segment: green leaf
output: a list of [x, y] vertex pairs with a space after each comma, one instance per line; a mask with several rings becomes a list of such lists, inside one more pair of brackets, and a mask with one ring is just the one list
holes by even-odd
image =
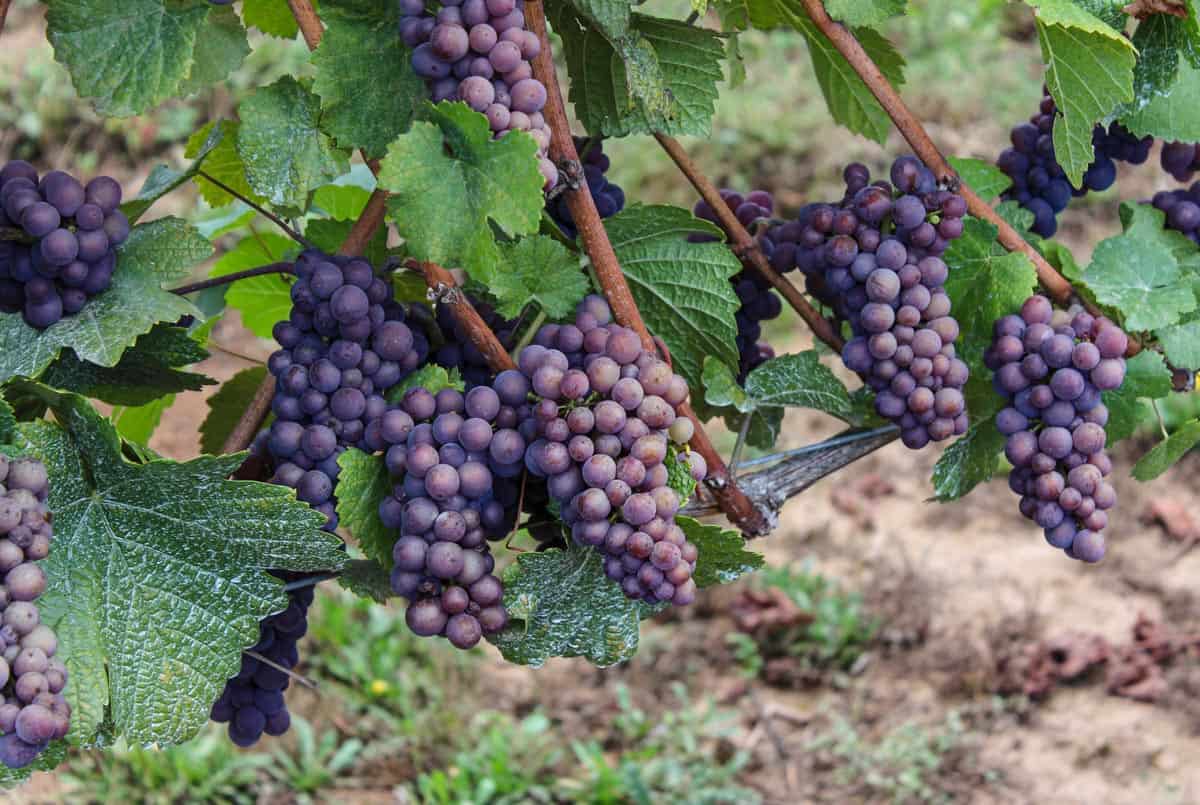
[[815, 409], [852, 423], [853, 417], [852, 405], [846, 388], [830, 369], [821, 364], [815, 350], [785, 355], [768, 360], [750, 372], [745, 383], [746, 393], [761, 407], [795, 406]]
[[17, 426], [17, 419], [12, 405], [4, 398], [0, 396], [0, 444], [11, 444], [15, 435]]
[[639, 635], [641, 605], [624, 595], [619, 586], [604, 576], [601, 554], [596, 549], [572, 544], [567, 548], [523, 553], [504, 572], [504, 604], [510, 614], [510, 623], [503, 631], [489, 638], [509, 662], [540, 668], [549, 658], [581, 656], [599, 667], [607, 667], [628, 659], [636, 653]]
[[1165, 95], [1157, 95], [1136, 112], [1121, 116], [1121, 122], [1138, 136], [1153, 136], [1169, 141], [1200, 142], [1200, 68], [1186, 61], [1179, 65], [1174, 82]]
[[[260, 338], [273, 338], [272, 331], [275, 324], [288, 318], [292, 304], [290, 295], [291, 277], [287, 274], [267, 274], [239, 280], [229, 285], [225, 295], [226, 304], [240, 311], [243, 325]], [[219, 277], [282, 260], [296, 248], [296, 244], [286, 237], [272, 233], [261, 233], [256, 236], [244, 238], [217, 261], [210, 272], [210, 277]]]
[[385, 605], [394, 594], [391, 586], [390, 573], [376, 561], [369, 559], [347, 561], [337, 579], [339, 584], [359, 597], [366, 598]]
[[713, 356], [732, 368], [738, 365], [735, 343], [737, 329], [734, 317], [740, 305], [729, 279], [741, 270], [741, 264], [723, 243], [688, 243], [684, 234], [693, 217], [686, 211], [663, 205], [646, 206], [634, 204], [604, 222], [614, 249], [631, 288], [636, 302], [650, 330], [663, 339], [670, 351], [675, 369], [694, 388], [701, 388], [703, 364], [706, 357]]
[[321, 212], [333, 219], [340, 221], [355, 221], [364, 209], [370, 197], [370, 191], [355, 185], [326, 185], [315, 191], [312, 201], [312, 208]]
[[445, 388], [450, 388], [460, 391], [465, 391], [465, 384], [461, 377], [457, 367], [448, 370], [431, 362], [421, 367], [387, 391], [386, 396], [389, 402], [399, 403], [410, 389], [418, 387], [423, 388], [433, 394]]
[[116, 366], [126, 348], [160, 321], [175, 321], [186, 315], [199, 315], [199, 311], [184, 298], [162, 290], [162, 283], [181, 280], [189, 275], [191, 266], [207, 258], [212, 252], [212, 245], [187, 223], [175, 218], [164, 218], [134, 227], [127, 241], [118, 248], [117, 266], [110, 289], [93, 299], [76, 315], [64, 318], [49, 328], [40, 331], [28, 326], [19, 314], [0, 314], [0, 383], [15, 376], [37, 377], [64, 347], [70, 346], [79, 358], [101, 366]]
[[[295, 18], [286, 0], [243, 0], [242, 13], [245, 24], [256, 28], [266, 34], [285, 39], [294, 39], [299, 31]], [[313, 6], [319, 5], [314, 1]]]
[[1200, 442], [1200, 420], [1193, 419], [1177, 428], [1168, 438], [1158, 444], [1141, 458], [1133, 468], [1131, 473], [1134, 478], [1143, 482], [1152, 480], [1158, 477], [1178, 461], [1189, 451]]
[[129, 741], [172, 743], [186, 740], [207, 722], [211, 704], [240, 665], [242, 649], [258, 641], [258, 620], [287, 606], [280, 581], [264, 572], [270, 568], [301, 570], [337, 569], [342, 559], [339, 540], [318, 530], [322, 516], [296, 500], [291, 489], [271, 484], [226, 480], [244, 458], [243, 453], [220, 458], [203, 457], [184, 463], [161, 460], [138, 466], [123, 459], [116, 430], [79, 397], [37, 390], [53, 408], [61, 427], [42, 420], [21, 425], [22, 449], [45, 461], [51, 477], [50, 507], [55, 516], [55, 541], [43, 565], [51, 582], [40, 602], [43, 621], [56, 630], [71, 679], [66, 692], [72, 707], [72, 737], [86, 744], [106, 716]]
[[1138, 398], [1158, 399], [1166, 396], [1172, 392], [1171, 373], [1160, 354], [1150, 350], [1144, 350], [1132, 358], [1127, 359], [1127, 371], [1125, 380], [1119, 389], [1103, 392], [1102, 399], [1109, 411], [1109, 420], [1106, 426], [1109, 447], [1134, 433], [1142, 419], [1143, 411]]
[[1123, 234], [1102, 241], [1093, 252], [1093, 259], [1083, 275], [1088, 288], [1100, 303], [1121, 310], [1127, 330], [1150, 330], [1175, 324], [1183, 314], [1196, 309], [1197, 303], [1192, 287], [1195, 278], [1181, 267], [1177, 254], [1194, 248], [1181, 233], [1163, 228], [1164, 214], [1151, 206], [1142, 204], [1124, 204], [1122, 212], [1126, 225]]
[[738, 532], [715, 525], [705, 524], [689, 517], [677, 516], [675, 521], [683, 530], [688, 540], [696, 546], [699, 553], [693, 577], [698, 587], [702, 588], [729, 583], [742, 576], [760, 569], [765, 564], [763, 555], [745, 550], [745, 540]]
[[703, 362], [702, 380], [705, 403], [709, 406], [719, 408], [732, 407], [741, 413], [748, 413], [757, 409], [757, 403], [738, 384], [733, 373], [725, 363], [709, 355]]
[[1013, 184], [1011, 179], [992, 163], [982, 160], [973, 158], [949, 157], [948, 161], [964, 182], [972, 188], [981, 198], [988, 200], [996, 198]]
[[590, 283], [580, 266], [578, 257], [553, 238], [536, 235], [523, 238], [514, 243], [500, 245], [501, 261], [494, 270], [474, 279], [487, 286], [488, 292], [497, 300], [496, 311], [506, 319], [516, 318], [529, 302], [535, 302], [549, 319], [561, 319], [569, 315], [577, 304], [590, 290]]
[[476, 276], [488, 273], [499, 257], [492, 228], [493, 224], [509, 236], [535, 233], [538, 229], [543, 202], [542, 187], [545, 182], [538, 168], [535, 140], [524, 132], [515, 132], [495, 141], [485, 117], [462, 104], [445, 102], [429, 109], [433, 122], [418, 122], [391, 144], [379, 175], [380, 186], [393, 192], [387, 208], [413, 257], [451, 267], [463, 267]]
[[209, 412], [200, 428], [201, 440], [200, 444], [202, 453], [214, 455], [221, 453], [223, 444], [232, 432], [241, 416], [248, 407], [258, 388], [267, 376], [266, 366], [255, 366], [239, 372], [223, 384], [220, 389], [207, 399]]
[[1156, 330], [1155, 335], [1162, 347], [1167, 360], [1174, 366], [1195, 370], [1200, 368], [1200, 316], [1192, 314], [1184, 322]]
[[51, 0], [47, 4], [47, 36], [54, 48], [56, 59], [67, 67], [78, 95], [91, 99], [99, 113], [109, 116], [127, 116], [139, 114], [180, 93], [196, 64], [200, 49], [209, 49], [200, 30], [209, 23], [210, 14], [222, 12], [205, 3], [181, 2], [174, 0], [124, 0], [114, 3], [103, 0]]
[[1080, 186], [1083, 174], [1093, 160], [1092, 132], [1095, 124], [1115, 110], [1118, 105], [1133, 100], [1133, 70], [1136, 59], [1135, 47], [1121, 33], [1069, 0], [1028, 0], [1036, 10], [1037, 26], [1043, 57], [1046, 64], [1045, 83], [1056, 104], [1060, 116], [1053, 128], [1053, 140], [1056, 157], [1074, 186]]
[[[304, 234], [315, 246], [328, 254], [336, 254], [349, 235], [355, 222], [351, 220], [337, 220], [317, 218], [307, 220]], [[387, 261], [387, 240], [388, 232], [386, 227], [379, 227], [360, 254], [375, 266], [381, 265]]]
[[877, 27], [893, 17], [906, 13], [907, 0], [827, 0], [824, 4], [830, 17], [846, 25], [855, 26]]
[[202, 374], [184, 371], [179, 368], [203, 361], [209, 354], [181, 327], [160, 323], [147, 333], [139, 337], [133, 346], [125, 351], [115, 366], [106, 367], [80, 360], [70, 348], [65, 349], [57, 360], [49, 366], [41, 378], [43, 383], [60, 390], [70, 391], [114, 405], [127, 406], [141, 406], [166, 395], [184, 391], [194, 391], [217, 382]]
[[[196, 173], [200, 170], [255, 203], [265, 204], [266, 200], [252, 189], [246, 176], [246, 167], [237, 149], [237, 141], [241, 125], [238, 121], [216, 120], [207, 124], [189, 138], [184, 155], [197, 160]], [[236, 201], [236, 197], [202, 176], [196, 175], [195, 182], [203, 198], [212, 207], [221, 207]]]
[[424, 81], [412, 71], [410, 54], [397, 35], [399, 15], [396, 3], [385, 4], [386, 12], [363, 15], [330, 12], [322, 16], [326, 26], [324, 35], [312, 58], [316, 73], [314, 89], [321, 99], [324, 127], [344, 148], [361, 148], [368, 157], [382, 156], [393, 139], [409, 127], [417, 101], [429, 97]]
[[392, 494], [393, 487], [383, 457], [369, 454], [351, 447], [339, 455], [338, 464], [341, 469], [337, 485], [337, 512], [340, 526], [350, 531], [363, 551], [369, 558], [390, 571], [392, 564], [392, 548], [399, 535], [383, 526], [379, 516], [379, 506], [386, 497]]
[[241, 66], [250, 49], [245, 29], [232, 7], [216, 7], [211, 9], [206, 24], [200, 27], [197, 34], [193, 52], [193, 64], [190, 72], [181, 84], [176, 94], [187, 96], [201, 91], [216, 83], [224, 81]]
[[970, 426], [965, 434], [946, 449], [935, 465], [933, 472], [934, 499], [941, 502], [947, 502], [959, 499], [971, 491], [977, 485], [991, 480], [1000, 469], [1000, 460], [1005, 444], [1005, 438], [996, 427], [994, 416], [982, 421], [976, 422]]
[[144, 447], [148, 443], [166, 411], [173, 405], [176, 395], [169, 394], [139, 406], [114, 408], [111, 418], [119, 435], [127, 441]]
[[153, 169], [135, 198], [127, 201], [120, 206], [130, 222], [135, 222], [159, 199], [176, 189], [194, 176], [208, 157], [222, 142], [222, 132], [207, 125], [202, 131], [195, 134], [189, 139], [189, 147], [185, 155], [193, 161], [186, 170], [179, 171], [164, 165], [158, 165]]
[[321, 116], [319, 98], [292, 77], [285, 77], [268, 86], [257, 89], [238, 106], [241, 126], [237, 134], [237, 151], [245, 165], [246, 176], [250, 187], [272, 204], [299, 210], [305, 209], [310, 191], [347, 171], [349, 166], [346, 154], [335, 147], [328, 136], [320, 130]]
[[1186, 40], [1185, 26], [1182, 20], [1163, 14], [1155, 14], [1140, 22], [1131, 40], [1139, 53], [1134, 72], [1134, 100], [1130, 105], [1132, 110], [1140, 110], [1155, 97], [1168, 93], [1177, 73], [1179, 64], [1179, 47]]

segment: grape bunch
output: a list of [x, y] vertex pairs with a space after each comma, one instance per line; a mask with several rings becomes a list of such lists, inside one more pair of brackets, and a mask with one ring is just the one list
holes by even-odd
[[1005, 454], [1013, 466], [1009, 478], [1010, 488], [1021, 497], [1020, 512], [1044, 529], [1047, 542], [1084, 562], [1098, 562], [1106, 552], [1102, 531], [1108, 522], [1106, 511], [1116, 503], [1115, 489], [1105, 480], [1113, 466], [1105, 451], [1108, 410], [1102, 401], [1102, 392], [1119, 388], [1125, 376], [1126, 334], [1110, 320], [1079, 310], [1071, 314], [1054, 312], [1049, 299], [1036, 294], [1025, 301], [1019, 314], [1008, 315], [995, 322], [993, 342], [985, 354], [985, 364], [994, 371], [993, 385], [1010, 403], [996, 417], [997, 428], [1006, 437]]
[[0, 714], [0, 762], [11, 768], [20, 768], [32, 762], [51, 740], [65, 737], [70, 727], [70, 707], [63, 694], [68, 676], [66, 665], [56, 656], [58, 641], [52, 629], [41, 623], [36, 599], [45, 591], [47, 579], [37, 562], [48, 555], [52, 538], [51, 516], [46, 504], [49, 487], [47, 470], [40, 461], [25, 458], [13, 460], [0, 454], [0, 555], [0, 571], [5, 575], [0, 590], [0, 609], [3, 613], [0, 629], [0, 688], [3, 692]]
[[492, 572], [496, 564], [487, 541], [508, 535], [516, 518], [525, 441], [515, 427], [520, 416], [528, 416], [527, 384], [516, 389], [510, 384], [512, 373], [501, 373], [493, 386], [479, 385], [465, 394], [448, 387], [435, 395], [420, 386], [407, 391], [399, 407], [391, 409], [368, 427], [368, 448], [384, 450], [385, 463], [395, 483], [393, 494], [380, 503], [379, 514], [382, 524], [401, 533], [393, 548], [392, 590], [409, 600], [405, 621], [418, 636], [444, 635], [456, 648], [470, 649], [486, 634], [497, 632], [507, 624], [508, 617], [502, 603], [503, 585]]
[[63, 171], [52, 171], [39, 179], [36, 169], [25, 161], [13, 160], [0, 169], [0, 229], [19, 228], [21, 240], [0, 240], [0, 310], [10, 313], [21, 312], [29, 325], [40, 330], [82, 310], [88, 299], [109, 288], [116, 265], [115, 249], [130, 236], [130, 223], [120, 210], [121, 188], [115, 180], [106, 176], [94, 178], [85, 186]]
[[[314, 599], [313, 586], [303, 586], [288, 592], [289, 604], [283, 611], [267, 618], [260, 623], [260, 639], [251, 649], [258, 657], [243, 652], [241, 668], [236, 676], [228, 680], [222, 693], [211, 709], [210, 717], [215, 722], [228, 724], [228, 734], [233, 743], [241, 747], [250, 747], [264, 735], [279, 736], [286, 732], [291, 722], [284, 695], [291, 678], [284, 669], [291, 670], [299, 663], [298, 642], [307, 632], [307, 612]], [[301, 577], [296, 574], [278, 573], [286, 581], [294, 581]]]
[[941, 257], [950, 241], [961, 236], [966, 203], [958, 194], [938, 189], [933, 175], [916, 157], [904, 156], [892, 163], [889, 182], [872, 183], [868, 169], [856, 163], [845, 168], [846, 193], [841, 205], [815, 204], [804, 208], [797, 220], [773, 228], [769, 233], [772, 263], [777, 266], [796, 265], [806, 276], [810, 292], [850, 325], [852, 336], [843, 349], [842, 361], [876, 392], [875, 410], [901, 428], [902, 441], [913, 450], [964, 432], [967, 426], [963, 388], [970, 374], [966, 363], [957, 357], [955, 344], [959, 331], [944, 284], [950, 271]]
[[542, 114], [547, 98], [546, 86], [533, 77], [530, 61], [540, 53], [540, 39], [525, 27], [524, 0], [453, 0], [442, 3], [436, 13], [427, 10], [424, 0], [399, 0], [401, 39], [412, 51], [412, 69], [427, 81], [434, 103], [447, 100], [460, 100], [485, 115], [496, 138], [514, 130], [528, 131], [537, 143], [540, 169], [548, 189], [558, 182], [558, 170], [547, 154], [552, 133]]
[[1093, 131], [1094, 160], [1083, 176], [1083, 186], [1078, 189], [1072, 187], [1055, 156], [1052, 132], [1057, 113], [1055, 101], [1047, 92], [1042, 99], [1039, 110], [1029, 121], [1013, 128], [1010, 136], [1012, 147], [1004, 150], [999, 156], [996, 164], [1012, 180], [1013, 186], [1003, 194], [1002, 198], [1016, 201], [1032, 213], [1035, 218], [1032, 231], [1043, 237], [1052, 237], [1057, 229], [1056, 215], [1067, 207], [1072, 197], [1110, 188], [1116, 177], [1115, 160], [1137, 165], [1146, 161], [1154, 138], [1138, 138], [1115, 121], [1106, 128], [1098, 124]]
[[[444, 343], [434, 352], [432, 360], [436, 364], [448, 370], [457, 368], [467, 387], [489, 384], [493, 374], [483, 355], [471, 342], [446, 305], [439, 305], [436, 314], [436, 322], [444, 338]], [[507, 351], [516, 343], [518, 320], [506, 320], [496, 312], [490, 304], [467, 296], [468, 301], [495, 335]]]
[[[534, 477], [545, 478], [549, 495], [560, 504], [562, 518], [577, 543], [594, 547], [604, 555], [604, 571], [631, 599], [687, 605], [694, 599], [696, 587], [692, 578], [698, 551], [674, 520], [682, 500], [669, 485], [668, 459], [673, 453], [672, 443], [685, 444], [693, 435], [692, 421], [675, 413], [688, 396], [688, 384], [665, 363], [644, 349], [638, 334], [613, 322], [611, 310], [603, 299], [592, 295], [578, 305], [574, 324], [546, 324], [518, 357], [519, 372], [506, 372], [497, 378], [514, 397], [531, 389], [537, 400], [530, 417], [521, 422], [518, 431], [527, 443], [523, 463]], [[694, 479], [702, 480], [708, 470], [701, 455], [693, 452], [685, 455]]]
[[[744, 269], [730, 278], [740, 303], [736, 316], [739, 362], [738, 383], [744, 383], [749, 372], [774, 356], [774, 351], [767, 343], [760, 341], [762, 335], [761, 322], [777, 318], [782, 312], [782, 302], [774, 292], [770, 283], [756, 271]], [[745, 196], [730, 189], [723, 189], [719, 192], [725, 204], [752, 233], [761, 224], [770, 220], [774, 208], [772, 195], [765, 191], [753, 191]], [[693, 212], [697, 217], [719, 225], [716, 214], [705, 200], [695, 203]], [[688, 237], [691, 242], [701, 242], [715, 239], [701, 234], [693, 234]]]
[[1200, 182], [1195, 182], [1189, 188], [1170, 191], [1161, 191], [1155, 194], [1152, 201], [1153, 206], [1166, 214], [1165, 227], [1181, 232], [1194, 242], [1200, 243]]
[[1169, 142], [1164, 144], [1160, 154], [1160, 163], [1163, 170], [1180, 182], [1190, 181], [1194, 173], [1200, 169], [1200, 144], [1177, 142]]
[[[598, 138], [593, 139], [574, 137], [575, 146], [580, 155], [585, 177], [589, 191], [601, 219], [607, 219], [621, 211], [625, 204], [625, 195], [621, 188], [607, 180], [606, 174], [610, 166], [610, 160], [603, 152], [602, 141]], [[578, 233], [573, 217], [566, 202], [565, 194], [561, 194], [547, 201], [547, 210], [550, 216], [567, 237], [574, 239]]]

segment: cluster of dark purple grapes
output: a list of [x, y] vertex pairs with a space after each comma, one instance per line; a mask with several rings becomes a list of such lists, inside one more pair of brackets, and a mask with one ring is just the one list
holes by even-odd
[[1055, 102], [1049, 94], [1044, 94], [1038, 113], [1028, 121], [1013, 128], [1010, 135], [1012, 146], [1000, 154], [996, 164], [1012, 180], [1013, 186], [1002, 195], [1005, 200], [1015, 200], [1035, 216], [1032, 231], [1043, 237], [1052, 237], [1057, 229], [1056, 215], [1067, 207], [1072, 197], [1109, 188], [1116, 179], [1116, 160], [1138, 165], [1146, 161], [1154, 138], [1138, 138], [1115, 121], [1106, 128], [1098, 125], [1093, 131], [1094, 160], [1085, 173], [1082, 187], [1078, 189], [1072, 187], [1056, 158], [1052, 137], [1052, 131], [1057, 113]]
[[78, 313], [90, 298], [109, 288], [116, 265], [115, 247], [124, 242], [130, 233], [130, 224], [119, 208], [122, 190], [115, 180], [106, 176], [96, 177], [85, 186], [63, 171], [52, 171], [39, 179], [36, 169], [26, 161], [14, 160], [0, 169], [0, 230], [17, 228], [18, 240], [0, 239], [0, 311], [11, 313], [21, 312], [29, 326], [44, 330], [64, 317]]
[[[676, 408], [688, 398], [688, 383], [667, 364], [643, 349], [638, 334], [613, 322], [611, 310], [603, 298], [592, 295], [579, 304], [573, 324], [544, 326], [518, 357], [519, 372], [503, 373], [505, 383], [512, 383], [512, 392], [531, 390], [537, 399], [531, 417], [521, 422], [518, 430], [528, 444], [523, 463], [533, 476], [546, 478], [548, 493], [561, 505], [561, 516], [576, 542], [602, 551], [606, 576], [619, 584], [626, 596], [649, 603], [668, 602], [684, 606], [694, 599], [696, 587], [692, 577], [698, 553], [674, 519], [682, 501], [668, 483], [667, 460], [672, 451], [671, 443], [684, 444], [694, 435], [692, 420], [676, 415]], [[685, 454], [694, 478], [702, 481], [708, 470], [701, 455], [692, 452]]]
[[445, 0], [435, 13], [427, 11], [425, 0], [398, 0], [401, 14], [400, 34], [406, 46], [413, 48], [412, 63], [415, 72], [427, 80], [435, 103], [445, 100], [460, 100], [487, 117], [492, 131], [499, 137], [512, 130], [525, 130], [533, 136], [538, 146], [539, 166], [548, 189], [558, 182], [558, 170], [547, 156], [551, 133], [542, 113], [548, 96], [545, 86], [533, 76], [530, 61], [540, 53], [540, 40], [533, 32], [526, 30], [523, 10], [524, 0]]
[[392, 589], [409, 601], [405, 622], [419, 636], [444, 635], [455, 647], [470, 649], [486, 634], [496, 633], [507, 624], [501, 581], [492, 573], [495, 563], [487, 540], [502, 538], [511, 532], [517, 513], [525, 441], [515, 428], [520, 416], [528, 416], [527, 387], [513, 388], [511, 373], [499, 374], [493, 386], [478, 385], [465, 394], [447, 387], [435, 395], [420, 387], [408, 390], [399, 408], [392, 409], [369, 428], [369, 446], [384, 449], [386, 465], [395, 482], [393, 493], [379, 505], [381, 523], [402, 534], [393, 547]]
[[[589, 191], [601, 219], [605, 219], [615, 215], [623, 209], [625, 204], [625, 194], [619, 186], [608, 181], [606, 175], [610, 165], [610, 160], [603, 152], [602, 141], [598, 138], [593, 139], [574, 137], [575, 146], [581, 157], [585, 177]], [[578, 233], [564, 193], [547, 202], [547, 212], [567, 237], [574, 239]]]
[[943, 286], [949, 269], [941, 257], [949, 242], [962, 234], [966, 203], [958, 194], [938, 189], [933, 175], [916, 157], [906, 156], [894, 161], [888, 181], [871, 182], [869, 170], [856, 163], [845, 168], [846, 193], [841, 205], [816, 204], [805, 207], [797, 220], [773, 228], [763, 241], [775, 266], [783, 271], [794, 265], [805, 275], [809, 291], [851, 326], [852, 336], [843, 349], [842, 361], [876, 392], [875, 410], [901, 428], [903, 442], [913, 450], [964, 432], [967, 426], [963, 388], [969, 375], [967, 364], [956, 356], [955, 341], [960, 331]]
[[[220, 697], [212, 707], [211, 720], [228, 724], [228, 733], [232, 742], [241, 747], [250, 747], [264, 735], [279, 736], [289, 729], [291, 721], [284, 694], [290, 683], [289, 671], [299, 663], [298, 642], [307, 632], [307, 612], [314, 599], [313, 586], [303, 586], [288, 593], [289, 601], [288, 608], [260, 622], [260, 640], [250, 649], [256, 656], [243, 652], [240, 672], [228, 681]], [[279, 573], [287, 581], [297, 580], [298, 575]]]
[[[492, 373], [483, 355], [470, 341], [451, 313], [448, 306], [437, 306], [436, 321], [445, 341], [434, 353], [432, 362], [449, 370], [457, 368], [467, 388], [490, 383]], [[498, 314], [490, 304], [468, 297], [469, 302], [506, 349], [511, 349], [515, 343], [519, 320], [506, 320]]]
[[49, 485], [46, 467], [35, 459], [10, 459], [0, 454], [0, 560], [0, 571], [5, 575], [0, 590], [0, 610], [3, 614], [0, 630], [0, 689], [3, 693], [0, 714], [0, 762], [13, 769], [29, 765], [52, 739], [64, 738], [70, 727], [70, 707], [63, 694], [68, 676], [66, 665], [56, 656], [58, 643], [54, 630], [41, 623], [36, 599], [46, 590], [46, 574], [35, 562], [48, 556], [52, 537], [51, 516], [46, 504]]
[[1055, 312], [1049, 300], [1037, 294], [1025, 301], [1019, 314], [1008, 315], [995, 322], [993, 343], [985, 354], [985, 364], [994, 371], [993, 386], [1011, 403], [996, 416], [997, 428], [1007, 437], [1005, 453], [1013, 467], [1008, 480], [1013, 491], [1021, 496], [1020, 512], [1044, 529], [1047, 541], [1073, 558], [1097, 563], [1106, 552], [1102, 531], [1108, 522], [1106, 511], [1116, 503], [1115, 489], [1105, 479], [1113, 467], [1105, 451], [1108, 411], [1100, 393], [1120, 387], [1125, 375], [1126, 334], [1110, 320], [1080, 310], [1073, 313]]
[[1200, 243], [1200, 182], [1195, 182], [1189, 188], [1170, 191], [1161, 191], [1155, 194], [1152, 202], [1153, 206], [1166, 214], [1166, 227], [1180, 232], [1195, 242]]
[[1169, 142], [1164, 144], [1160, 154], [1160, 163], [1163, 170], [1180, 182], [1189, 182], [1196, 171], [1200, 171], [1200, 144], [1177, 142]]
[[[740, 302], [736, 316], [739, 363], [738, 383], [743, 383], [750, 371], [775, 356], [774, 350], [765, 342], [761, 341], [762, 331], [761, 322], [777, 318], [782, 312], [782, 302], [772, 289], [771, 284], [756, 271], [744, 269], [730, 279]], [[769, 221], [774, 210], [774, 202], [771, 194], [765, 191], [753, 191], [745, 196], [731, 189], [721, 189], [720, 194], [725, 203], [743, 225], [753, 233], [761, 224]], [[697, 217], [719, 225], [717, 215], [705, 200], [695, 203], [694, 213]], [[714, 239], [707, 236], [695, 234], [688, 237], [691, 242], [702, 242]]]

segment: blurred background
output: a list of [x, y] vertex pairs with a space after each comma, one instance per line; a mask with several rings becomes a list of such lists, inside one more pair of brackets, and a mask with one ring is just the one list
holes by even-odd
[[[1132, 481], [1127, 470], [1162, 434], [1198, 408], [1194, 393], [1146, 411], [1144, 433], [1117, 447], [1114, 478], [1121, 499], [1110, 524], [1110, 556], [1098, 567], [1084, 566], [1047, 547], [1001, 479], [948, 506], [927, 502], [936, 448], [913, 454], [895, 443], [811, 489], [786, 509], [780, 529], [753, 546], [766, 554], [768, 570], [645, 623], [637, 659], [603, 671], [576, 660], [556, 660], [539, 670], [509, 666], [488, 646], [465, 653], [409, 634], [399, 609], [356, 601], [329, 583], [319, 592], [300, 666], [313, 687], [292, 685], [293, 730], [245, 752], [232, 747], [219, 724], [170, 750], [117, 744], [106, 751], [75, 751], [57, 774], [39, 774], [6, 797], [13, 802], [689, 803], [924, 802], [1188, 803], [1200, 801], [1200, 608], [1195, 583], [1200, 571], [1196, 454], [1147, 487]], [[232, 114], [246, 90], [285, 74], [305, 74], [307, 54], [301, 42], [260, 41], [240, 72], [217, 91], [132, 119], [102, 120], [78, 99], [44, 38], [41, 5], [17, 0], [0, 47], [0, 156], [70, 169], [81, 177], [109, 172], [133, 193], [156, 163], [181, 164], [185, 139], [208, 120]], [[817, 87], [803, 41], [792, 33], [755, 33], [740, 38], [744, 84], [723, 88], [710, 140], [686, 143], [700, 167], [726, 187], [770, 190], [785, 215], [808, 202], [840, 197], [842, 165], [858, 159], [877, 171], [906, 148], [896, 135], [884, 149], [833, 126]], [[1041, 62], [1032, 17], [1025, 6], [996, 1], [910, 0], [912, 14], [886, 27], [908, 64], [904, 95], [945, 153], [992, 160], [1007, 143], [1009, 129], [1035, 112], [1041, 95]], [[1154, 158], [1139, 169], [1123, 165], [1116, 189], [1077, 200], [1063, 218], [1059, 236], [1085, 264], [1096, 243], [1119, 230], [1117, 203], [1173, 186]], [[693, 192], [648, 137], [605, 143], [613, 164], [609, 176], [632, 200], [692, 206]], [[245, 333], [233, 312], [219, 324], [205, 372], [222, 380], [266, 358], [272, 346]], [[150, 445], [171, 458], [193, 457], [207, 392], [179, 395]], [[838, 432], [838, 423], [812, 411], [791, 412], [778, 448], [798, 447]], [[770, 337], [780, 353], [812, 346], [804, 328], [786, 316], [772, 323]], [[159, 203], [154, 214], [206, 215], [189, 189]], [[650, 11], [683, 17], [688, 5], [651, 0]]]

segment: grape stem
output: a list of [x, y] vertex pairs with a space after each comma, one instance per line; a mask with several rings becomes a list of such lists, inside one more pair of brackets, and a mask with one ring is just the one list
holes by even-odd
[[221, 276], [171, 289], [170, 292], [177, 295], [184, 295], [227, 284], [243, 279], [272, 274], [278, 274], [291, 273], [293, 264], [285, 262], [278, 262]]
[[[586, 183], [570, 182], [565, 198], [600, 286], [618, 322], [638, 333], [646, 350], [654, 352], [655, 344], [637, 306]], [[557, 164], [579, 170], [579, 161], [556, 72], [548, 34], [543, 0], [532, 0], [524, 7], [527, 27], [541, 42], [540, 51], [533, 61], [533, 74], [547, 89], [547, 100], [543, 113], [551, 129], [550, 158]], [[769, 533], [774, 524], [764, 511], [739, 488], [690, 405], [687, 401], [678, 407], [678, 413], [692, 419], [695, 426], [691, 445], [706, 461], [708, 473], [705, 483], [730, 521], [745, 533], [754, 536]]]
[[758, 273], [777, 289], [809, 327], [815, 336], [840, 354], [844, 343], [837, 331], [804, 296], [797, 287], [772, 268], [757, 241], [740, 222], [721, 197], [717, 188], [696, 165], [678, 141], [662, 133], [655, 133], [655, 137], [664, 150], [714, 212], [730, 240], [730, 247], [745, 267]]
[[16, 242], [26, 244], [32, 244], [35, 239], [26, 234], [22, 229], [14, 227], [0, 227], [0, 241], [5, 241]]
[[752, 418], [752, 413], [747, 413], [743, 415], [735, 445], [731, 454], [729, 465], [729, 472], [736, 474], [737, 470], [746, 441]]
[[243, 653], [271, 667], [284, 673], [290, 678], [303, 685], [313, 690], [319, 689], [317, 683], [306, 677], [268, 658], [255, 650], [249, 649], [245, 649]]
[[[940, 182], [963, 197], [971, 214], [996, 226], [998, 230], [998, 242], [1008, 251], [1022, 253], [1033, 263], [1040, 283], [1051, 297], [1061, 305], [1069, 305], [1075, 292], [1071, 283], [1042, 257], [992, 206], [974, 192], [956, 173], [943, 156], [925, 129], [850, 30], [831, 18], [820, 0], [800, 0], [806, 11], [816, 26], [843, 56], [873, 94], [915, 153], [935, 174]], [[1091, 301], [1081, 298], [1084, 307], [1094, 315], [1104, 315]], [[1127, 355], [1132, 356], [1142, 349], [1141, 345], [1131, 336]]]
[[204, 171], [200, 169], [196, 174], [223, 191], [236, 198], [275, 224], [294, 240], [308, 248], [313, 248], [313, 244], [282, 219], [247, 197], [243, 194]]

